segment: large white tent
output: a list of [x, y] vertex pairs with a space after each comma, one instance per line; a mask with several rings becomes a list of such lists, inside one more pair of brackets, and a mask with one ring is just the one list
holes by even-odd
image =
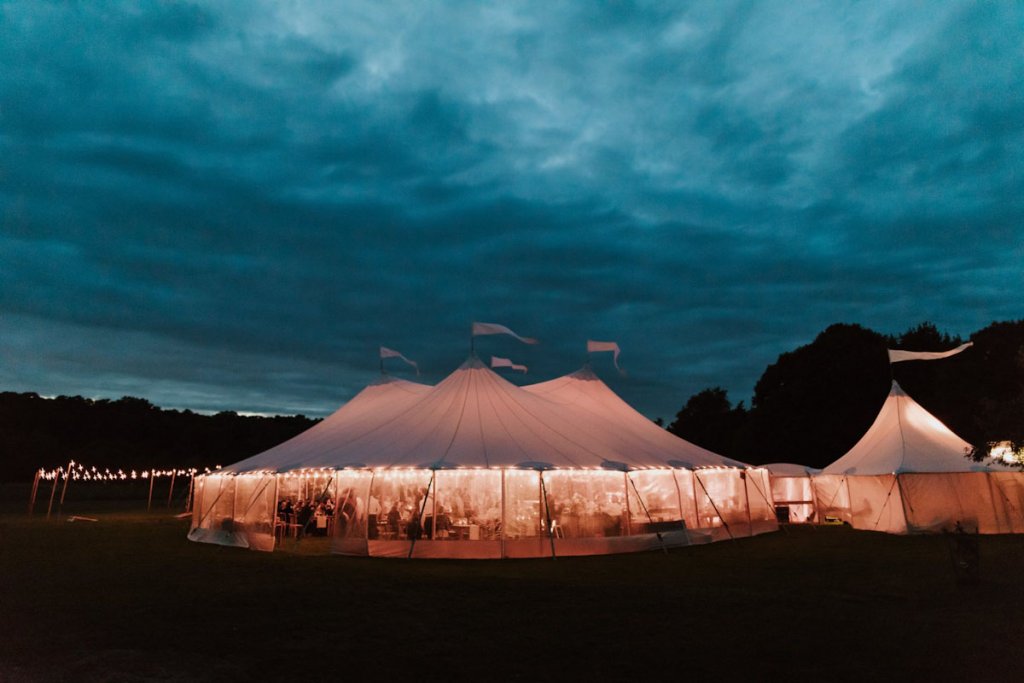
[[726, 536], [746, 535], [775, 528], [765, 497], [767, 478], [763, 470], [751, 469], [665, 434], [622, 402], [602, 382], [588, 379], [596, 391], [583, 392], [594, 402], [606, 405], [605, 413], [591, 414], [585, 397], [569, 401], [568, 393], [537, 385], [526, 390], [507, 382], [473, 356], [435, 387], [390, 379], [368, 387], [319, 425], [278, 446], [197, 481], [191, 540], [271, 550], [283, 527], [277, 511], [282, 502], [334, 502], [331, 548], [334, 552], [385, 556], [489, 558], [624, 552]]
[[989, 464], [970, 461], [965, 456], [972, 447], [909, 397], [894, 380], [890, 392], [873, 424], [851, 450], [812, 478], [819, 515], [839, 518], [857, 528], [898, 533], [952, 530], [958, 522], [964, 529], [983, 533], [1024, 533], [1024, 474], [997, 463]]

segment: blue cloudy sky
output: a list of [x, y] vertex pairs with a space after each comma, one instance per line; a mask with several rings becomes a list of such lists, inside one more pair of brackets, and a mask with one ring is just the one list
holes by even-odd
[[50, 394], [137, 395], [169, 407], [324, 415], [377, 375], [376, 347], [388, 345], [421, 362], [425, 381], [438, 381], [465, 358], [471, 320], [500, 322], [544, 342], [535, 348], [491, 336], [477, 349], [528, 364], [533, 382], [578, 368], [585, 338], [618, 340], [629, 377], [617, 378], [605, 358], [596, 367], [624, 397], [650, 416], [670, 417], [697, 389], [718, 384], [745, 400], [765, 366], [833, 322], [854, 322], [892, 333], [929, 319], [951, 333], [967, 334], [993, 320], [1024, 318], [1024, 4], [960, 2], [443, 3], [439, 2], [58, 2], [0, 1], [0, 389]]

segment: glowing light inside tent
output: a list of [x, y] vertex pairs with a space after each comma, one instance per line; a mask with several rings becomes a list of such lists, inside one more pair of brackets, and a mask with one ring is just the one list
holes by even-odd
[[936, 433], [946, 434], [951, 431], [939, 420], [914, 402], [904, 407], [903, 416], [910, 425], [920, 430], [930, 431]]

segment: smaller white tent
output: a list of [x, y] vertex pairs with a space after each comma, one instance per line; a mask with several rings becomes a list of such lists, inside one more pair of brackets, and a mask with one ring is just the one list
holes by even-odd
[[817, 522], [815, 499], [811, 476], [820, 473], [821, 470], [802, 465], [790, 463], [772, 463], [764, 466], [769, 471], [773, 501], [779, 521], [793, 523], [812, 523]]
[[1002, 465], [974, 462], [965, 457], [972, 447], [916, 402], [894, 380], [889, 394], [873, 424], [852, 449], [813, 478], [819, 516], [837, 517], [857, 528], [898, 533], [952, 530], [958, 522], [964, 529], [981, 533], [1024, 533], [1024, 473]]

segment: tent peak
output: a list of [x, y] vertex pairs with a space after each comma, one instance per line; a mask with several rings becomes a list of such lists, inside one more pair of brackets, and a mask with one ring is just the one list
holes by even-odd
[[475, 353], [471, 353], [458, 369], [470, 369], [487, 368], [487, 366]]
[[568, 375], [571, 378], [583, 381], [600, 381], [600, 379], [592, 369], [589, 362], [588, 362], [578, 370]]

